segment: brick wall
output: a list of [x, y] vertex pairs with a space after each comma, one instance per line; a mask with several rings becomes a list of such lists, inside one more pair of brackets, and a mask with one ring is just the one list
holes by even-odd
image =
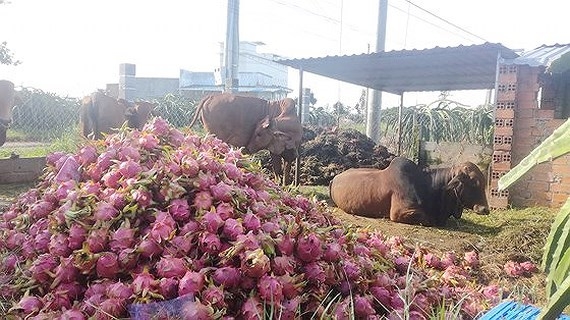
[[563, 123], [566, 119], [554, 119], [556, 110], [551, 88], [547, 86], [542, 89], [542, 102], [539, 110], [538, 98], [541, 87], [539, 78], [544, 69], [523, 65], [500, 66], [495, 116], [495, 130], [490, 189], [490, 205], [494, 208], [504, 208], [511, 204], [515, 206], [537, 206], [560, 207], [570, 194], [570, 156], [566, 156], [536, 166], [515, 183], [507, 192], [498, 192], [497, 187], [498, 179], [523, 159], [557, 128]]

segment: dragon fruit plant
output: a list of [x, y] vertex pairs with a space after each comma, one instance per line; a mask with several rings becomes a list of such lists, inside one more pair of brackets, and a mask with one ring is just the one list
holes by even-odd
[[472, 275], [479, 266], [477, 255], [469, 254], [463, 259], [452, 254], [441, 255], [416, 246], [409, 246], [399, 237], [389, 238], [375, 231], [344, 226], [331, 213], [325, 205], [285, 191], [264, 174], [259, 164], [211, 135], [203, 137], [179, 131], [160, 118], [156, 118], [139, 131], [126, 128], [102, 141], [88, 143], [75, 154], [54, 153], [48, 156], [44, 173], [36, 187], [24, 193], [0, 217], [0, 298], [11, 304], [2, 318], [51, 319], [111, 319], [128, 317], [129, 307], [192, 296], [181, 310], [180, 318], [211, 319], [294, 319], [313, 315], [341, 319], [374, 319], [402, 313], [405, 307], [419, 318], [426, 317], [443, 305], [463, 305], [462, 316], [469, 318], [490, 307], [499, 291], [477, 285]]

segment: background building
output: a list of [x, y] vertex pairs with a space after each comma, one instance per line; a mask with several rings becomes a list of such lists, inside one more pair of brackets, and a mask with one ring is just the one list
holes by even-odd
[[[198, 100], [209, 94], [222, 92], [224, 88], [223, 80], [225, 76], [224, 72], [223, 59], [220, 59], [220, 67], [210, 72], [197, 72], [181, 69], [179, 78], [148, 78], [136, 77], [136, 65], [127, 63], [121, 64], [119, 70], [119, 83], [107, 84], [106, 89], [111, 95], [129, 100], [159, 98], [169, 93], [179, 93], [193, 99]], [[279, 57], [273, 54], [257, 52], [257, 48], [264, 44], [260, 42], [250, 42], [242, 41], [240, 45], [238, 81], [239, 85], [238, 92], [243, 95], [255, 96], [269, 100], [278, 100], [286, 97], [293, 90], [288, 87], [288, 67], [273, 61]]]

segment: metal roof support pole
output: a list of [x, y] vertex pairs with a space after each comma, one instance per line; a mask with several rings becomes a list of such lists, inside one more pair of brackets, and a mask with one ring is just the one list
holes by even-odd
[[227, 26], [225, 46], [226, 46], [225, 53], [225, 67], [226, 71], [225, 85], [224, 92], [234, 93], [238, 91], [239, 82], [238, 77], [239, 49], [239, 0], [228, 0], [227, 13]]
[[[382, 99], [382, 92], [378, 90], [372, 90], [367, 102], [367, 112], [366, 135], [376, 143], [380, 143], [380, 132], [379, 128], [380, 124], [381, 103]], [[381, 52], [385, 51], [386, 27], [387, 18], [388, 0], [379, 0], [379, 6], [377, 26], [376, 52]]]
[[[303, 112], [302, 104], [303, 98], [303, 69], [302, 65], [299, 69], [299, 83], [298, 104], [297, 102], [298, 107], [297, 111], [299, 120], [303, 119], [302, 118]], [[297, 187], [300, 183], [300, 156], [298, 152], [295, 161], [295, 178], [294, 183]]]
[[397, 155], [401, 157], [402, 149], [402, 129], [403, 119], [402, 121], [403, 113], [403, 109], [404, 95], [402, 92], [400, 95], [400, 102], [398, 110], [398, 136], [397, 151]]

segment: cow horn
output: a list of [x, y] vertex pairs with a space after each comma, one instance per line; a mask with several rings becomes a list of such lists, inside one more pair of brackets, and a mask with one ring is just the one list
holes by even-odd
[[455, 189], [461, 185], [462, 183], [462, 177], [463, 173], [459, 173], [459, 174], [452, 178], [448, 183], [446, 187], [447, 190], [450, 190]]

